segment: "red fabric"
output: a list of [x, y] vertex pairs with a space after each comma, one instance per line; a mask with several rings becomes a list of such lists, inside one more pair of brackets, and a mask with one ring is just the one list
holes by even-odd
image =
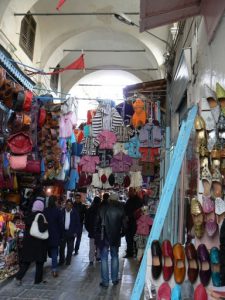
[[58, 10], [60, 10], [61, 6], [62, 7], [66, 0], [59, 0], [59, 1], [56, 8]]
[[62, 68], [56, 71], [50, 72], [44, 72], [40, 71], [36, 72], [30, 72], [26, 74], [30, 75], [34, 75], [36, 74], [45, 75], [52, 75], [61, 73], [67, 70], [72, 70], [85, 69], [84, 56], [84, 54], [81, 55], [81, 56], [69, 65], [64, 68]]
[[84, 135], [84, 134], [82, 130], [76, 129], [74, 131], [74, 135], [75, 133], [77, 143], [81, 143], [82, 139], [83, 141]]
[[87, 125], [92, 125], [92, 120], [96, 113], [96, 110], [88, 110], [87, 113]]
[[58, 74], [64, 72], [66, 70], [72, 70], [81, 69], [85, 69], [84, 58], [84, 54], [81, 55], [81, 56], [69, 65], [64, 68], [61, 69], [53, 72], [43, 73], [43, 75], [49, 75]]

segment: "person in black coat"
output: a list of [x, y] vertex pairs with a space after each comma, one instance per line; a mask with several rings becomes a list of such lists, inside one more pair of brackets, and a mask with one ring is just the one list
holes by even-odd
[[60, 242], [63, 236], [63, 225], [62, 214], [58, 208], [56, 206], [57, 198], [54, 196], [50, 196], [49, 199], [48, 204], [48, 208], [45, 209], [44, 214], [48, 223], [49, 236], [48, 243], [48, 251], [51, 257], [52, 261], [52, 273], [53, 277], [57, 277], [58, 275], [57, 270], [57, 266], [58, 262], [57, 261], [58, 253], [58, 249], [60, 245]]
[[141, 207], [142, 207], [143, 204], [141, 200], [136, 194], [135, 190], [132, 188], [130, 188], [129, 191], [129, 197], [124, 207], [127, 220], [127, 229], [125, 237], [126, 238], [127, 246], [126, 255], [123, 257], [128, 258], [135, 256], [134, 255], [134, 237], [136, 230], [136, 226], [135, 211]]
[[75, 246], [74, 249], [75, 253], [73, 254], [77, 255], [79, 250], [82, 234], [83, 230], [83, 226], [85, 219], [86, 209], [87, 211], [86, 205], [82, 203], [81, 195], [79, 194], [75, 194], [75, 198], [74, 207], [77, 211], [79, 215], [80, 219], [80, 225], [81, 223], [80, 230], [77, 235], [76, 240]]
[[67, 246], [66, 265], [70, 265], [74, 245], [74, 241], [75, 237], [80, 231], [80, 220], [79, 215], [76, 209], [73, 208], [73, 204], [71, 200], [67, 200], [65, 210], [64, 208], [62, 212], [63, 228], [63, 236], [60, 245], [60, 253], [59, 264], [64, 264], [65, 260], [65, 248], [67, 244]]
[[108, 287], [109, 283], [108, 253], [110, 248], [111, 260], [111, 278], [114, 285], [117, 285], [119, 281], [118, 277], [119, 267], [119, 262], [118, 255], [119, 249], [121, 242], [121, 236], [123, 236], [125, 231], [125, 215], [123, 206], [118, 200], [118, 195], [112, 194], [109, 199], [109, 204], [104, 206], [100, 207], [99, 212], [96, 219], [95, 226], [95, 231], [96, 241], [100, 248], [101, 262], [101, 274], [102, 280], [100, 286], [104, 287]]
[[96, 247], [95, 242], [94, 226], [95, 222], [98, 212], [101, 202], [101, 198], [97, 196], [96, 196], [93, 201], [89, 209], [87, 210], [85, 220], [85, 227], [88, 232], [89, 242], [89, 259], [90, 265], [94, 265], [93, 264], [96, 252], [96, 260], [99, 261], [100, 259], [100, 254], [99, 247]]
[[48, 225], [44, 216], [42, 213], [44, 209], [44, 204], [41, 200], [37, 200], [33, 203], [32, 212], [25, 218], [25, 232], [23, 242], [23, 246], [21, 252], [21, 260], [20, 269], [16, 275], [17, 285], [21, 284], [22, 279], [26, 273], [32, 261], [36, 263], [35, 281], [33, 283], [37, 284], [41, 283], [43, 279], [43, 265], [46, 260], [47, 256], [47, 239], [45, 240], [39, 239], [30, 235], [30, 229], [34, 220], [36, 215], [40, 213], [38, 220], [38, 225], [39, 231], [43, 233], [48, 229]]

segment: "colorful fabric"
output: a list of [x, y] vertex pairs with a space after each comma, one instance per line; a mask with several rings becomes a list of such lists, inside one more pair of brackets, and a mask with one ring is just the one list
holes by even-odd
[[154, 163], [156, 159], [159, 154], [159, 148], [147, 148], [141, 147], [139, 150], [141, 154], [141, 161], [146, 162], [150, 162]]
[[140, 99], [136, 99], [136, 100], [133, 104], [134, 113], [132, 119], [132, 123], [135, 128], [140, 126], [144, 126], [146, 122], [147, 116], [145, 111], [145, 107], [144, 102]]
[[116, 108], [119, 114], [120, 114], [123, 119], [125, 125], [129, 125], [131, 121], [131, 119], [134, 113], [134, 110], [132, 104], [130, 104], [126, 101], [122, 103], [120, 103], [120, 104], [116, 106]]
[[125, 149], [128, 150], [128, 155], [131, 157], [135, 158], [139, 158], [141, 157], [141, 153], [139, 152], [140, 142], [137, 136], [136, 136], [132, 138], [131, 137], [130, 141], [125, 144]]
[[115, 133], [112, 132], [107, 130], [102, 131], [99, 135], [98, 133], [97, 139], [99, 143], [99, 149], [113, 149], [113, 146], [116, 142], [116, 137]]
[[80, 161], [79, 165], [82, 167], [82, 171], [88, 173], [95, 173], [96, 169], [96, 165], [99, 164], [100, 160], [99, 162], [99, 157], [97, 156], [89, 156], [85, 155], [87, 156], [83, 156]]
[[63, 114], [60, 118], [59, 127], [60, 125], [59, 136], [65, 138], [66, 138], [71, 136], [73, 131], [73, 126], [77, 125], [76, 124], [76, 116], [74, 112], [69, 112], [68, 114], [64, 115]]
[[142, 171], [142, 166], [140, 164], [140, 159], [138, 158], [139, 159], [135, 158], [132, 158], [132, 165], [130, 169], [130, 171], [134, 172], [141, 171]]
[[83, 141], [84, 135], [83, 131], [79, 129], [75, 129], [74, 131], [76, 138], [77, 143], [81, 143], [82, 139]]
[[81, 143], [83, 145], [82, 154], [83, 155], [96, 155], [97, 153], [97, 146], [99, 145], [99, 141], [95, 138], [87, 137], [83, 139]]
[[93, 137], [95, 137], [103, 130], [111, 130], [113, 131], [116, 126], [119, 126], [123, 124], [123, 122], [122, 118], [119, 114], [115, 108], [111, 107], [111, 103], [107, 103], [99, 106], [96, 112], [96, 114], [92, 120], [92, 133]]
[[143, 183], [143, 180], [142, 175], [140, 171], [136, 172], [132, 172], [128, 173], [130, 174], [131, 184], [130, 182], [130, 187], [137, 188], [137, 187], [141, 187]]
[[148, 215], [141, 215], [136, 222], [137, 227], [136, 234], [147, 236], [148, 234], [149, 236], [150, 226], [152, 226], [153, 222], [152, 218]]
[[79, 175], [77, 171], [78, 170], [72, 169], [71, 168], [70, 173], [69, 179], [68, 181], [65, 185], [65, 190], [75, 190], [79, 181]]
[[153, 148], [162, 146], [161, 145], [162, 136], [161, 133], [161, 129], [159, 126], [155, 126], [151, 125], [148, 123], [141, 129], [139, 134], [140, 144], [141, 147], [153, 147]]
[[[101, 169], [98, 170], [98, 173], [94, 173], [92, 179], [92, 183], [91, 185], [97, 188], [104, 189], [108, 189], [112, 188], [109, 183], [108, 180], [109, 177], [112, 173], [112, 168], [110, 167]], [[105, 175], [107, 179], [106, 182], [102, 182], [101, 177], [102, 179], [102, 175], [103, 176]]]
[[129, 153], [128, 152], [128, 150], [125, 150], [125, 143], [118, 143], [117, 141], [113, 147], [113, 151], [114, 155], [119, 154], [117, 153], [123, 152], [125, 154]]
[[87, 125], [91, 125], [92, 124], [92, 120], [96, 113], [96, 110], [88, 110], [87, 113]]
[[133, 134], [133, 130], [130, 126], [124, 127], [126, 126], [116, 126], [114, 129], [115, 135], [116, 133], [117, 141], [120, 142], [128, 142], [130, 138]]
[[115, 172], [129, 172], [130, 168], [132, 164], [132, 158], [129, 156], [121, 152], [120, 152], [112, 158], [110, 166], [112, 167], [112, 171]]
[[113, 156], [113, 151], [111, 150], [98, 150], [98, 155], [100, 160], [99, 167], [101, 168], [105, 168], [110, 166], [110, 163]]

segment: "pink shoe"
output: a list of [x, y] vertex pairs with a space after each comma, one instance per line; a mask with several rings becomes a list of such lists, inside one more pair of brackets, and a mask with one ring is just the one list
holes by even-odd
[[161, 285], [158, 290], [158, 295], [157, 300], [170, 300], [171, 298], [171, 289], [168, 283], [166, 282], [165, 282], [162, 284]]

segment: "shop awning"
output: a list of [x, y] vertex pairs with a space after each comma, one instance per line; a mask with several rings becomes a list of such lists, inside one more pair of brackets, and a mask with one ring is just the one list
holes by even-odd
[[212, 39], [220, 20], [224, 13], [225, 9], [225, 0], [212, 0], [214, 1], [206, 0], [156, 0], [141, 0], [140, 5], [140, 28], [141, 32], [157, 27], [173, 23], [184, 19], [198, 15], [203, 15], [205, 19], [206, 28], [208, 36], [208, 40], [210, 43]]
[[130, 97], [136, 93], [141, 94], [142, 94], [147, 97], [149, 96], [156, 99], [161, 102], [161, 108], [164, 109], [165, 107], [166, 96], [167, 90], [166, 92], [167, 83], [166, 79], [162, 79], [158, 80], [139, 83], [127, 86], [123, 89], [123, 93], [126, 98]]
[[26, 88], [30, 90], [33, 90], [33, 88], [36, 84], [25, 74], [22, 71], [18, 66], [17, 64], [11, 61], [12, 57], [8, 52], [8, 51], [4, 49], [4, 47], [0, 45], [0, 65], [6, 70], [9, 75]]

